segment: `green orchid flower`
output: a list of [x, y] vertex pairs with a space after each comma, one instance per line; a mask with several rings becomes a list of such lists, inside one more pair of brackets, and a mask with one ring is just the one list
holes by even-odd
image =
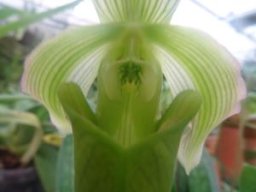
[[[174, 169], [177, 155], [188, 173], [199, 162], [204, 142], [210, 131], [225, 118], [238, 110], [239, 103], [245, 94], [245, 86], [240, 74], [240, 69], [238, 64], [232, 56], [221, 46], [205, 33], [193, 29], [169, 24], [179, 0], [94, 0], [93, 2], [98, 13], [101, 23], [96, 25], [73, 28], [42, 44], [27, 58], [21, 84], [22, 90], [36, 98], [47, 107], [56, 126], [65, 133], [73, 132], [74, 138], [75, 160], [75, 191], [80, 192], [88, 191], [93, 192], [137, 191], [144, 192], [170, 192], [172, 184]], [[159, 105], [163, 76], [169, 85], [172, 102], [165, 112], [159, 117]], [[92, 84], [97, 80], [98, 91], [97, 110], [93, 111], [86, 100], [86, 96]]]

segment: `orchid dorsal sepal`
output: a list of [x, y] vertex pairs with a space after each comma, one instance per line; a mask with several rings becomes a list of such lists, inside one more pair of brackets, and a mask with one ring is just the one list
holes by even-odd
[[99, 16], [100, 21], [103, 23], [111, 23], [109, 22], [118, 23], [128, 23], [126, 22], [133, 23], [169, 23], [174, 12], [180, 0], [128, 0], [130, 1], [125, 0], [121, 0], [117, 1], [113, 0], [94, 0], [93, 3], [94, 3]]

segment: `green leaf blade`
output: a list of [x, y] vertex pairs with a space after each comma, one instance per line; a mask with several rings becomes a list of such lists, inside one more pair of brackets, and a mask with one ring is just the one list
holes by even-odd
[[252, 192], [256, 191], [255, 179], [256, 177], [256, 170], [255, 166], [249, 165], [245, 165], [242, 172], [240, 180], [240, 191], [243, 192]]
[[38, 175], [39, 175], [40, 180], [42, 183], [43, 187], [46, 192], [51, 192], [56, 191], [56, 171], [58, 156], [58, 148], [55, 146], [44, 143], [42, 143], [38, 152], [35, 157], [35, 163]]
[[20, 18], [16, 21], [11, 22], [4, 25], [0, 26], [0, 38], [4, 36], [10, 32], [18, 29], [26, 27], [31, 24], [41, 20], [48, 17], [52, 16], [56, 14], [72, 7], [78, 4], [82, 0], [78, 0], [73, 2], [56, 8], [51, 10], [46, 11], [41, 13], [35, 14], [24, 14], [26, 15]]
[[75, 176], [74, 169], [74, 161], [73, 136], [71, 135], [67, 135], [64, 139], [61, 147], [59, 151], [57, 164], [56, 179], [56, 191], [59, 192], [74, 192], [74, 174]]
[[215, 160], [208, 154], [206, 150], [205, 151], [204, 149], [202, 158], [198, 166], [194, 168], [188, 176], [185, 171], [181, 164], [178, 164], [176, 172], [176, 183], [177, 191], [182, 192], [220, 192], [219, 180], [218, 179], [216, 173]]
[[22, 14], [22, 11], [21, 11], [17, 9], [12, 8], [12, 7], [7, 6], [4, 6], [0, 7], [0, 19], [5, 19], [11, 17], [9, 16], [14, 16]]

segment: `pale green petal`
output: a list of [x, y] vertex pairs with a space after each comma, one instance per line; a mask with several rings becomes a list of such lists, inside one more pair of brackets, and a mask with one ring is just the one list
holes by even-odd
[[120, 32], [120, 28], [113, 25], [102, 25], [100, 26], [90, 26], [79, 28], [69, 30], [55, 38], [42, 44], [27, 58], [24, 73], [21, 82], [22, 90], [25, 92], [30, 94], [44, 104], [50, 112], [52, 121], [60, 128], [68, 132], [70, 125], [66, 119], [57, 97], [57, 91], [61, 83], [69, 81], [77, 83], [82, 89], [84, 94], [87, 93], [97, 74], [98, 68], [101, 62], [101, 60], [107, 50], [108, 43], [112, 41]]
[[101, 22], [131, 22], [154, 23], [169, 23], [173, 13], [175, 10], [180, 0], [93, 0]]
[[202, 105], [199, 112], [193, 121], [187, 129], [182, 139], [179, 154], [179, 158], [188, 173], [200, 160], [202, 146], [207, 136], [221, 121], [235, 110], [240, 100], [245, 96], [245, 87], [240, 74], [239, 64], [235, 60], [227, 51], [211, 38], [207, 35], [196, 30], [182, 27], [158, 25], [154, 25], [146, 27], [147, 35], [155, 44], [155, 52], [159, 59], [159, 61], [162, 65], [163, 72], [169, 84], [173, 96], [186, 89], [195, 89], [202, 95]]

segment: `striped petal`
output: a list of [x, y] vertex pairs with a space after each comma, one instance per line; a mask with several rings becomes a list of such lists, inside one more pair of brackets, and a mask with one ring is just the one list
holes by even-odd
[[147, 36], [155, 43], [155, 52], [159, 61], [162, 65], [163, 72], [170, 87], [171, 92], [174, 97], [183, 90], [190, 89], [198, 90], [202, 97], [202, 105], [199, 112], [185, 132], [180, 145], [179, 154], [180, 162], [185, 166], [187, 173], [199, 162], [201, 155], [203, 143], [210, 132], [216, 126], [236, 109], [239, 102], [245, 95], [245, 86], [240, 74], [239, 65], [229, 53], [209, 36], [196, 30], [182, 27], [162, 25], [152, 25], [145, 28]]
[[69, 121], [66, 119], [62, 108], [57, 97], [57, 91], [60, 85], [64, 82], [76, 82], [82, 89], [84, 94], [86, 95], [97, 74], [98, 68], [110, 42], [119, 34], [120, 28], [113, 25], [102, 25], [100, 26], [90, 26], [79, 28], [69, 30], [57, 37], [44, 43], [40, 46], [27, 58], [21, 84], [22, 90], [40, 101], [46, 106], [50, 113], [53, 123], [66, 132], [71, 131]]
[[169, 23], [172, 15], [176, 8], [180, 0], [93, 0], [100, 19], [102, 23], [109, 22], [132, 22], [153, 23]]

